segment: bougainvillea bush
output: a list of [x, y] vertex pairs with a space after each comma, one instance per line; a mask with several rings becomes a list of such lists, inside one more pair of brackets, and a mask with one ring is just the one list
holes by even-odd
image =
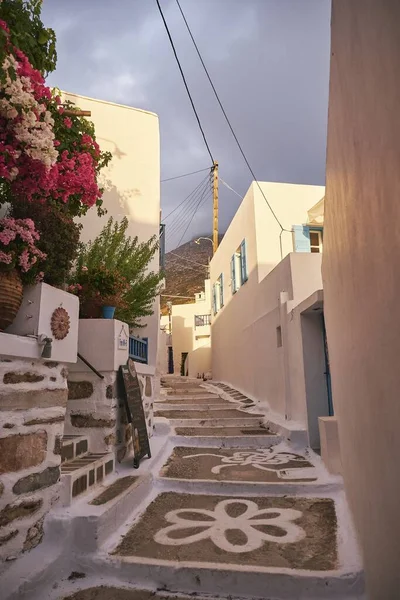
[[[72, 218], [83, 215], [95, 205], [101, 215], [102, 190], [98, 183], [99, 172], [111, 160], [111, 154], [101, 151], [96, 141], [93, 123], [77, 113], [76, 107], [69, 102], [63, 103], [57, 90], [51, 90], [45, 83], [42, 73], [32, 66], [29, 57], [44, 68], [55, 64], [55, 33], [40, 25], [40, 2], [36, 0], [16, 0], [14, 4], [8, 1], [3, 4], [0, 1], [0, 131], [0, 204], [8, 204], [8, 215], [17, 219], [31, 217], [35, 220], [36, 229], [40, 232], [39, 249], [49, 254], [49, 269], [45, 269], [44, 280], [55, 285], [62, 285], [76, 255], [79, 231]], [[8, 23], [1, 19], [4, 14], [18, 31], [10, 30]], [[20, 40], [29, 56], [14, 44]], [[66, 240], [65, 244], [53, 244], [56, 237]], [[26, 30], [16, 28], [22, 18]], [[53, 231], [49, 226], [50, 222], [58, 229]], [[46, 61], [45, 49], [51, 54]]]
[[22, 282], [26, 284], [30, 284], [40, 281], [43, 277], [44, 262], [47, 256], [36, 247], [41, 235], [36, 230], [33, 220], [29, 219], [2, 218], [0, 221], [0, 272], [7, 272], [15, 269], [20, 274]]

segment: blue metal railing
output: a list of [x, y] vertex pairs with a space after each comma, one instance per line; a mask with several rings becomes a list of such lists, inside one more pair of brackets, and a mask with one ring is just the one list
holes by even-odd
[[148, 363], [148, 338], [138, 338], [134, 336], [130, 335], [129, 338], [129, 357], [133, 359], [134, 361], [146, 364]]

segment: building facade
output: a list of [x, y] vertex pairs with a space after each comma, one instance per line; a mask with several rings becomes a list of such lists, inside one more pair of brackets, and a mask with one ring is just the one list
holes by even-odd
[[323, 266], [327, 329], [332, 367], [332, 383], [342, 451], [344, 480], [363, 552], [368, 596], [372, 600], [393, 600], [399, 597], [400, 573], [398, 566], [400, 553], [400, 521], [398, 517], [400, 436], [399, 369], [400, 342], [398, 301], [400, 293], [398, 257], [400, 252], [400, 206], [397, 195], [400, 188], [400, 128], [398, 116], [400, 92], [400, 79], [396, 76], [400, 67], [400, 4], [394, 0], [355, 0], [348, 2], [333, 0], [331, 26], [331, 60], [326, 179], [326, 230]]
[[257, 184], [253, 183], [239, 208], [210, 264], [213, 303], [212, 332], [212, 378], [230, 385], [256, 401], [264, 404], [278, 420], [297, 423], [313, 448], [320, 448], [318, 417], [332, 414], [330, 391], [327, 380], [321, 268], [321, 255], [323, 240], [323, 187], [270, 183], [259, 183], [284, 230], [278, 224], [260, 191]]
[[[159, 120], [156, 114], [139, 109], [64, 92], [63, 99], [71, 101], [80, 108], [91, 112], [91, 119], [95, 124], [97, 140], [102, 149], [112, 153], [112, 160], [102, 176], [104, 189], [103, 206], [107, 212], [103, 217], [99, 218], [95, 210], [89, 211], [81, 221], [83, 225], [81, 236], [82, 243], [93, 240], [100, 232], [110, 217], [119, 220], [127, 216], [129, 223], [127, 234], [133, 237], [137, 236], [140, 242], [148, 241], [152, 236], [160, 236], [160, 159]], [[157, 356], [159, 321], [159, 298], [155, 299], [154, 306], [154, 314], [141, 320], [146, 327], [137, 331], [137, 335], [148, 338], [148, 364], [155, 368]], [[156, 254], [149, 265], [149, 271], [159, 272], [160, 256]]]

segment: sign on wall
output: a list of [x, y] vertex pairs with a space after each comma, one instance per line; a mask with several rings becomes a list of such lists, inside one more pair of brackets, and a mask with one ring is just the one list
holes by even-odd
[[132, 435], [134, 454], [134, 468], [139, 468], [140, 460], [146, 455], [151, 459], [151, 453], [141, 392], [139, 382], [133, 359], [128, 359], [127, 364], [120, 366], [119, 370], [120, 374], [121, 387], [123, 392], [128, 421], [132, 424]]

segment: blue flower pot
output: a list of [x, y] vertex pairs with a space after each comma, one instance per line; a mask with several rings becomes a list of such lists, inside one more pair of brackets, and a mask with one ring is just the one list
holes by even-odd
[[104, 319], [113, 319], [116, 308], [117, 307], [107, 306], [103, 306], [102, 309], [102, 315]]

